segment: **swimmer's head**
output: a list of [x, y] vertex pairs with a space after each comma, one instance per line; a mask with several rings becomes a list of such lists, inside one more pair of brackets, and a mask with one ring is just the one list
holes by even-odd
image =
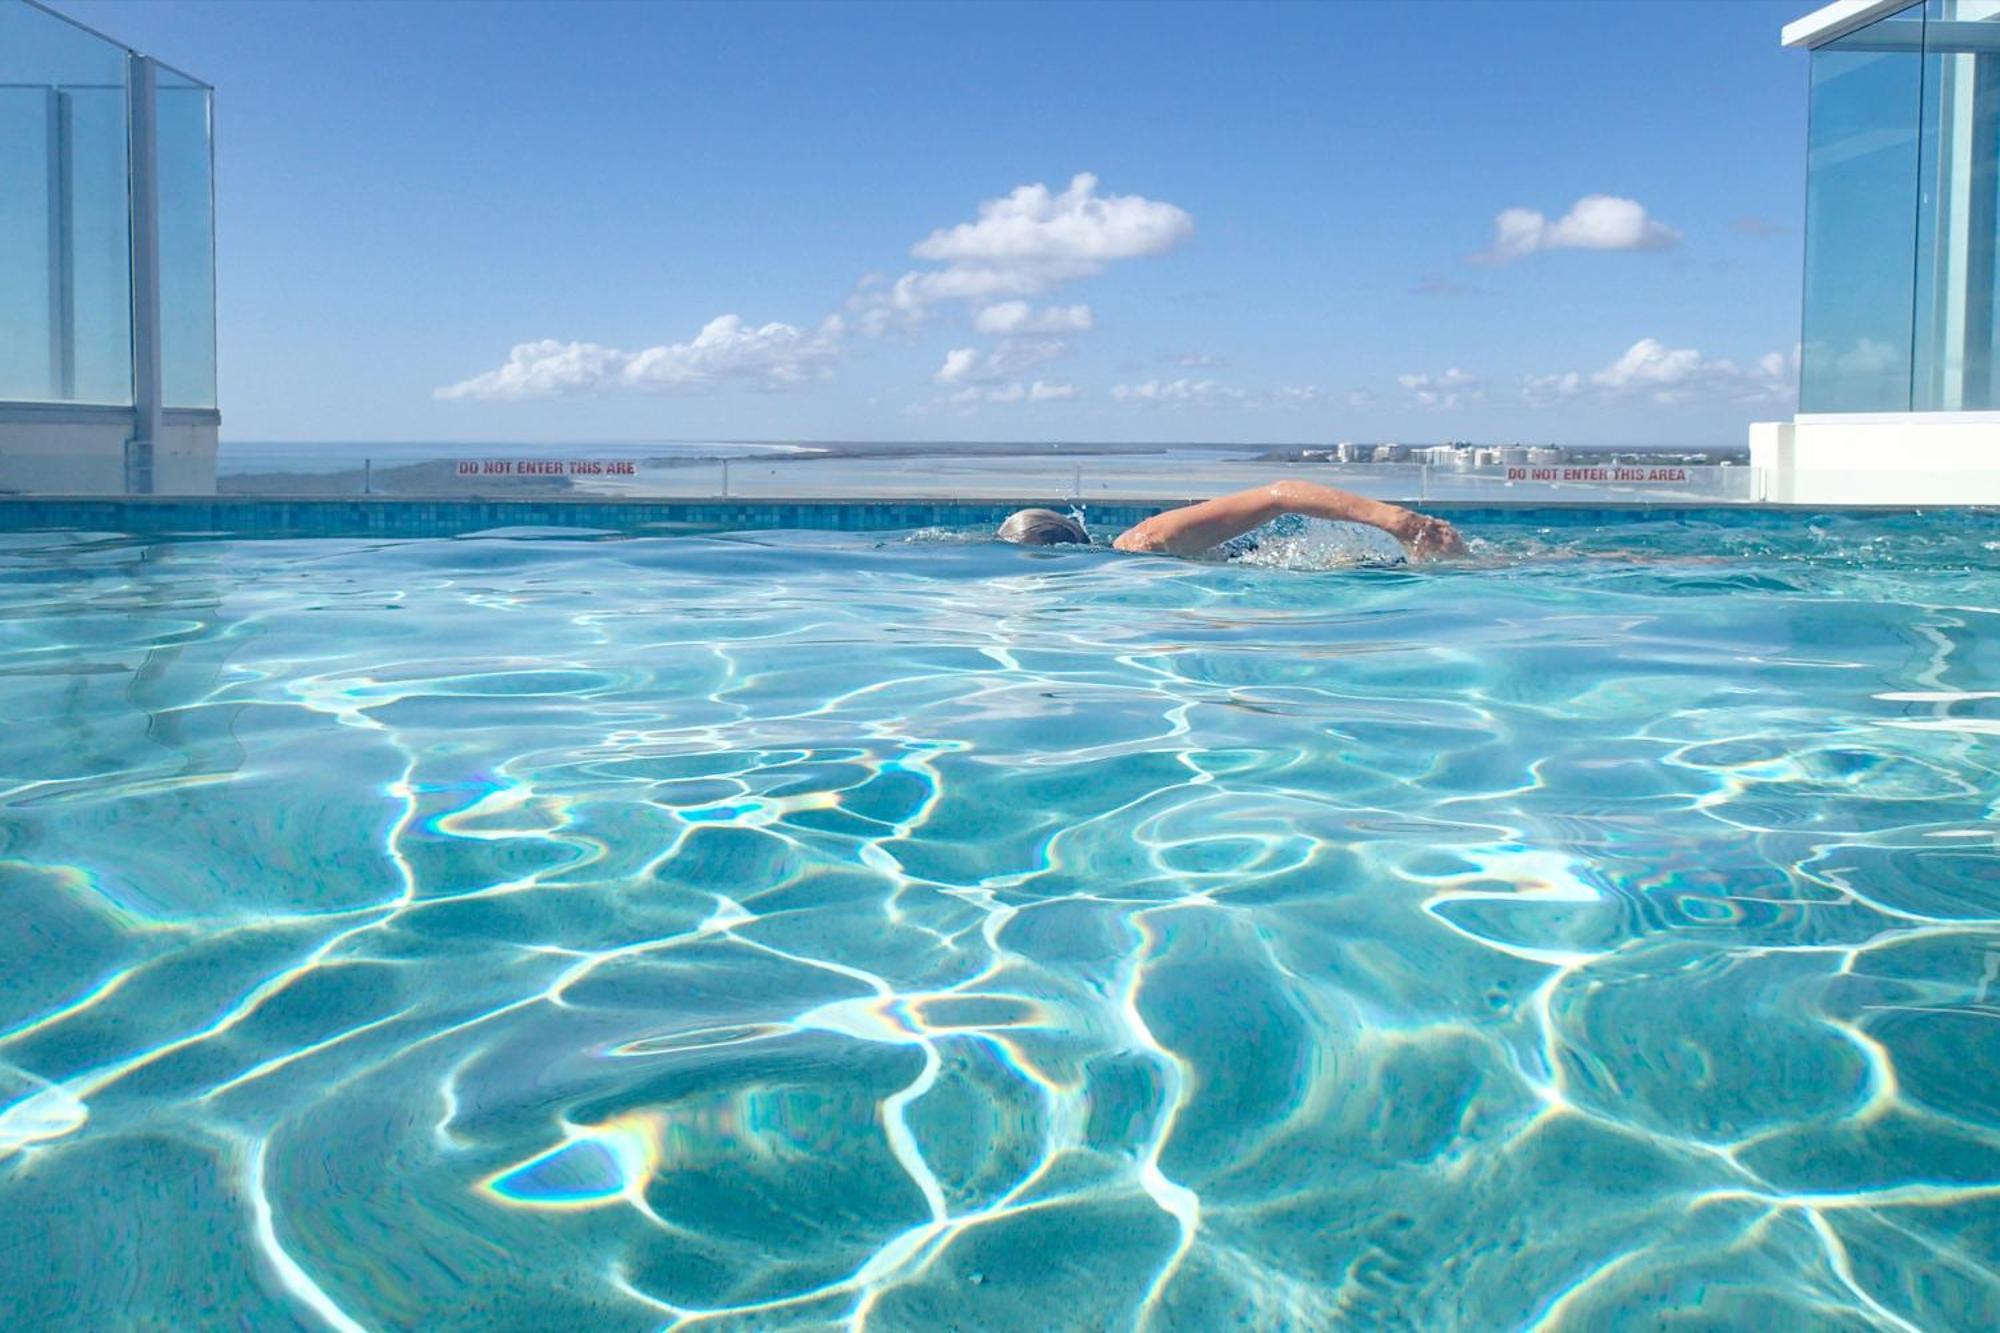
[[1032, 508], [1015, 512], [1000, 527], [997, 534], [1000, 540], [1030, 545], [1089, 544], [1090, 538], [1081, 524], [1074, 518], [1048, 509]]

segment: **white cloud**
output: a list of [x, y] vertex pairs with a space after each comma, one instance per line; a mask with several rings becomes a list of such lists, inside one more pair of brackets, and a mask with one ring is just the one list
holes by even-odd
[[1069, 345], [1058, 339], [1023, 342], [1006, 338], [984, 354], [972, 346], [948, 350], [943, 364], [933, 377], [939, 383], [982, 383], [1010, 378], [1036, 366], [1059, 357], [1067, 352]]
[[1183, 406], [1211, 406], [1243, 402], [1248, 396], [1242, 389], [1207, 379], [1199, 380], [1180, 378], [1171, 381], [1153, 380], [1138, 383], [1113, 385], [1110, 391], [1111, 398], [1121, 402], [1158, 403]]
[[568, 393], [594, 391], [616, 382], [631, 357], [626, 352], [592, 343], [545, 340], [515, 345], [502, 367], [434, 391], [438, 399], [482, 398], [491, 399], [518, 399], [557, 396]]
[[1670, 348], [1656, 338], [1643, 338], [1602, 369], [1587, 374], [1575, 371], [1524, 378], [1522, 393], [1532, 403], [1545, 404], [1588, 396], [1603, 399], [1640, 398], [1665, 406], [1705, 398], [1744, 402], [1789, 401], [1796, 388], [1797, 355], [1766, 353], [1746, 368], [1726, 358], [1710, 357], [1693, 348]]
[[1726, 361], [1710, 361], [1694, 348], [1671, 349], [1654, 338], [1645, 338], [1634, 344], [1614, 362], [1591, 376], [1591, 383], [1614, 393], [1677, 388], [1703, 376], [1717, 372], [1734, 373], [1735, 367]]
[[1557, 374], [1524, 377], [1522, 394], [1532, 402], [1541, 403], [1555, 402], [1577, 396], [1583, 389], [1583, 377], [1577, 370]]
[[860, 331], [876, 337], [894, 328], [914, 328], [927, 320], [932, 305], [954, 300], [977, 303], [1004, 297], [1041, 294], [1049, 284], [1045, 275], [1034, 271], [984, 268], [957, 268], [942, 270], [913, 271], [889, 283], [879, 278], [865, 279], [849, 303]]
[[942, 366], [933, 378], [941, 383], [954, 383], [970, 378], [976, 370], [979, 355], [978, 348], [968, 347], [949, 350]]
[[1082, 391], [1074, 384], [1049, 382], [1037, 379], [1031, 383], [1014, 382], [1001, 385], [970, 385], [949, 395], [946, 401], [957, 404], [1040, 402], [1074, 400]]
[[1065, 283], [1097, 274], [1114, 262], [1168, 253], [1193, 234], [1193, 219], [1178, 206], [1133, 195], [1099, 195], [1096, 176], [1080, 172], [1060, 194], [1041, 184], [1019, 186], [1005, 196], [981, 203], [978, 220], [936, 230], [911, 248], [912, 255], [945, 267], [913, 270], [892, 281], [878, 277], [864, 280], [849, 303], [861, 331], [875, 335], [924, 323], [933, 306], [954, 301], [983, 306], [979, 317], [1000, 322], [1019, 317], [1020, 326], [981, 328], [982, 333], [1079, 332], [1090, 327], [1090, 312], [1083, 306], [1050, 307], [1037, 315], [1027, 309], [1024, 298], [1038, 297]]
[[843, 322], [836, 315], [823, 322], [816, 332], [808, 334], [789, 324], [775, 322], [749, 328], [734, 314], [711, 320], [691, 343], [650, 347], [634, 354], [622, 377], [627, 384], [644, 389], [673, 391], [704, 387], [722, 379], [748, 379], [773, 387], [794, 387], [808, 381], [838, 354]]
[[1409, 373], [1398, 376], [1397, 383], [1412, 394], [1420, 406], [1442, 409], [1455, 408], [1466, 402], [1477, 401], [1484, 396], [1484, 380], [1453, 366], [1440, 374]]
[[[940, 304], [963, 306], [976, 331], [1002, 340], [988, 350], [953, 348], [935, 377], [941, 383], [965, 385], [1007, 382], [1068, 350], [1060, 336], [1031, 341], [1032, 335], [1074, 335], [1094, 328], [1094, 313], [1088, 304], [1030, 304], [1056, 287], [1097, 274], [1121, 260], [1168, 253], [1192, 235], [1193, 219], [1177, 206], [1136, 195], [1101, 194], [1096, 176], [1081, 172], [1059, 193], [1042, 184], [1024, 185], [979, 206], [977, 220], [935, 230], [911, 247], [912, 255], [935, 264], [892, 279], [878, 274], [862, 278], [848, 304], [852, 322], [835, 315], [810, 330], [779, 322], [753, 327], [734, 314], [712, 320], [692, 340], [630, 351], [594, 342], [546, 340], [517, 344], [500, 367], [435, 390], [437, 398], [518, 400], [624, 389], [664, 393], [696, 393], [729, 384], [784, 390], [829, 378], [849, 333], [873, 335], [921, 325]], [[1044, 385], [1043, 402], [1074, 396], [1074, 386]]]
[[1512, 207], [1495, 216], [1493, 242], [1488, 251], [1472, 257], [1481, 262], [1503, 264], [1540, 251], [1559, 249], [1629, 250], [1659, 250], [1673, 247], [1682, 237], [1678, 231], [1648, 216], [1645, 208], [1635, 200], [1605, 195], [1591, 195], [1579, 199], [1565, 216], [1552, 222], [1541, 211]]
[[1131, 404], [1147, 404], [1174, 409], [1232, 407], [1244, 411], [1289, 410], [1314, 407], [1329, 400], [1326, 389], [1316, 385], [1291, 385], [1268, 389], [1251, 390], [1216, 380], [1183, 377], [1167, 380], [1156, 379], [1112, 385], [1108, 393], [1115, 401]]
[[1900, 366], [1906, 357], [1893, 346], [1885, 341], [1862, 337], [1851, 347], [1841, 352], [1835, 360], [1835, 368], [1839, 374], [1847, 376], [1861, 376], [1881, 373]]
[[1030, 333], [1075, 333], [1088, 331], [1095, 325], [1091, 308], [1085, 304], [1045, 307], [1037, 313], [1027, 301], [1015, 300], [984, 307], [974, 317], [973, 326], [980, 333], [1003, 335]]
[[944, 414], [960, 417], [976, 416], [984, 407], [1071, 401], [1080, 397], [1083, 391], [1074, 384], [1037, 379], [1030, 382], [1016, 381], [997, 384], [967, 384], [945, 395], [909, 404], [900, 409], [905, 416], [922, 417]]
[[1093, 270], [1115, 260], [1166, 253], [1192, 235], [1192, 217], [1174, 205], [1137, 196], [1098, 196], [1096, 175], [1079, 172], [1063, 192], [1055, 195], [1043, 184], [1018, 186], [1009, 195], [980, 204], [978, 221], [938, 230], [911, 248], [917, 258], [946, 262]]
[[628, 352], [595, 343], [546, 340], [515, 345], [501, 367], [435, 391], [436, 398], [516, 400], [625, 389], [666, 393], [702, 392], [731, 382], [767, 389], [794, 388], [831, 375], [830, 364], [838, 355], [844, 326], [838, 317], [831, 317], [810, 334], [784, 322], [751, 327], [731, 313], [710, 321], [693, 340]]

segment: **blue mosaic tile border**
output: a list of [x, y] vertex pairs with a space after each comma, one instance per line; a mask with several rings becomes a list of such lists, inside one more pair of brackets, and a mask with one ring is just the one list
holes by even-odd
[[[755, 530], [891, 531], [933, 527], [995, 526], [1025, 502], [775, 500], [422, 500], [387, 498], [60, 498], [0, 497], [0, 531], [81, 530], [182, 537], [448, 537], [508, 527], [570, 527], [657, 535]], [[1702, 521], [1724, 527], [1768, 523], [1775, 513], [1800, 512], [1770, 507], [1551, 505], [1532, 507], [1468, 504], [1424, 505], [1425, 510], [1471, 526], [1499, 521], [1561, 527], [1646, 520], [1683, 521], [1698, 513]], [[1086, 509], [1088, 524], [1096, 532], [1119, 531], [1174, 505], [1167, 503], [1097, 503]]]
[[[1017, 503], [898, 501], [776, 501], [486, 500], [195, 498], [6, 498], [0, 498], [0, 531], [82, 529], [152, 535], [446, 537], [505, 527], [566, 527], [654, 533], [792, 529], [858, 531], [996, 525], [1022, 505]], [[1092, 505], [1087, 514], [1094, 527], [1127, 527], [1171, 505]]]

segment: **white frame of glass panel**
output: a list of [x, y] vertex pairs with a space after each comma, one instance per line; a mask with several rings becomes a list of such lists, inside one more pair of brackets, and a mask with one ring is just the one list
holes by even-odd
[[131, 265], [133, 436], [126, 449], [126, 490], [137, 495], [153, 490], [153, 456], [162, 432], [162, 381], [157, 152], [155, 123], [156, 73], [152, 60], [133, 52], [128, 55], [127, 98]]
[[73, 182], [71, 170], [71, 93], [51, 86], [47, 94], [47, 177], [49, 194], [48, 220], [51, 396], [60, 401], [71, 401], [74, 396], [74, 323]]
[[1788, 47], [1794, 46], [1815, 47], [1837, 39], [1911, 4], [1914, 0], [1837, 0], [1785, 26], [1781, 32], [1781, 44]]

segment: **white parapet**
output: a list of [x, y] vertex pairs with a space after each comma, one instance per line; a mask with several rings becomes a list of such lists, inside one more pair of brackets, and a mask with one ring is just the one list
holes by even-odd
[[[131, 442], [134, 434], [131, 409], [12, 404], [0, 406], [0, 494], [55, 495], [118, 495], [130, 493]], [[153, 449], [151, 493], [170, 495], [214, 495], [219, 417], [212, 411], [167, 411]]]
[[1801, 414], [1792, 421], [1754, 423], [1750, 429], [1751, 463], [1762, 481], [1762, 498], [1771, 503], [1807, 505], [2000, 505], [2000, 413], [1887, 413], [1879, 414]]

